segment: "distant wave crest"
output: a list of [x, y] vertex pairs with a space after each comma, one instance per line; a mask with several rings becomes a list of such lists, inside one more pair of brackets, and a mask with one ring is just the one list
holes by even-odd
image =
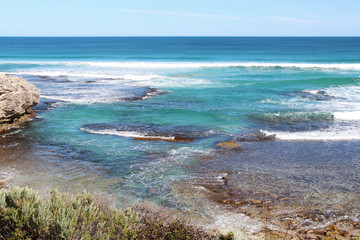
[[288, 63], [266, 62], [148, 62], [126, 61], [57, 61], [0, 61], [0, 65], [10, 64], [33, 65], [49, 65], [72, 66], [81, 66], [113, 68], [152, 68], [157, 69], [180, 68], [212, 68], [235, 67], [253, 67], [276, 68], [283, 68], [320, 69], [330, 69], [353, 70], [360, 70], [360, 63]]

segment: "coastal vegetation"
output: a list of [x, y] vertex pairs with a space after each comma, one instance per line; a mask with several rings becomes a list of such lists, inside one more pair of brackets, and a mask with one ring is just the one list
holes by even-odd
[[218, 239], [225, 240], [234, 238], [232, 232], [224, 235], [209, 232], [184, 220], [174, 218], [164, 209], [160, 210], [150, 205], [144, 204], [136, 205], [132, 208], [120, 209], [114, 209], [105, 201], [96, 200], [92, 195], [86, 192], [76, 195], [72, 195], [65, 193], [60, 193], [56, 190], [51, 191], [50, 195], [45, 198], [40, 198], [37, 191], [26, 187], [15, 187], [0, 190], [0, 239], [130, 239]]

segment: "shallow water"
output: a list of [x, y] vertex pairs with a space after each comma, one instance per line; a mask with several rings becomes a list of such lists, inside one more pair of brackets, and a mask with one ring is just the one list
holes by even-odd
[[[360, 138], [360, 38], [0, 38], [0, 72], [20, 75], [41, 89], [41, 102], [35, 109], [38, 117], [13, 133], [2, 135], [0, 139], [0, 178], [5, 178], [11, 185], [28, 185], [45, 192], [54, 187], [73, 192], [85, 189], [102, 194], [112, 194], [117, 197], [119, 205], [127, 205], [139, 200], [149, 200], [167, 207], [178, 209], [205, 225], [220, 228], [236, 228], [258, 231], [268, 223], [264, 216], [272, 215], [274, 229], [289, 220], [297, 221], [295, 230], [324, 226], [343, 217], [359, 222], [360, 212], [359, 142]], [[227, 149], [216, 146], [219, 142], [236, 140], [241, 145], [236, 149]], [[182, 138], [189, 141], [176, 142], [172, 140]], [[275, 139], [265, 137], [276, 134]]]

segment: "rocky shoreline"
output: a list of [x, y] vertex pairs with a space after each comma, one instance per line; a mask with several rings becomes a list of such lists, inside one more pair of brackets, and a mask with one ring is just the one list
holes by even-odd
[[30, 108], [36, 105], [40, 102], [40, 90], [34, 85], [19, 77], [2, 74], [0, 74], [0, 133], [8, 131], [9, 129], [17, 127], [33, 118], [35, 115], [34, 111]]
[[[269, 141], [272, 145], [276, 145], [271, 141], [276, 137], [272, 135], [268, 136], [260, 133], [242, 135], [227, 141], [216, 143], [215, 147], [217, 155], [205, 155], [200, 158], [200, 168], [196, 170], [197, 176], [204, 176], [194, 183], [194, 177], [185, 182], [186, 189], [193, 184], [196, 189], [204, 189], [203, 197], [234, 213], [241, 213], [264, 222], [265, 227], [259, 235], [272, 239], [357, 239], [360, 233], [360, 226], [358, 221], [346, 216], [344, 212], [351, 213], [358, 205], [358, 200], [354, 200], [339, 204], [316, 204], [315, 200], [307, 202], [305, 200], [295, 201], [300, 197], [293, 188], [288, 188], [292, 191], [286, 191], [279, 187], [279, 191], [259, 188], [254, 186], [273, 184], [278, 185], [278, 178], [268, 173], [249, 174], [255, 169], [251, 168], [256, 161], [248, 163], [250, 156], [258, 156], [259, 161], [265, 163], [269, 161], [258, 149], [267, 148], [263, 152], [270, 153], [272, 148], [262, 143]], [[40, 102], [40, 92], [37, 88], [20, 77], [0, 75], [0, 133], [19, 126], [35, 116], [34, 112], [31, 108]], [[135, 140], [181, 142], [191, 142], [195, 139], [203, 137], [200, 130], [194, 132], [186, 127], [173, 126], [169, 129], [163, 126], [142, 124], [107, 124], [88, 124], [84, 126], [92, 130], [100, 130], [116, 129], [118, 133], [122, 131], [131, 130], [135, 131], [142, 130], [153, 133], [151, 136], [137, 137], [132, 138]], [[70, 167], [88, 171], [91, 168], [77, 162], [66, 161]], [[11, 180], [0, 178], [0, 189], [14, 185]], [[52, 102], [51, 101], [38, 104], [36, 111], [48, 109]], [[21, 146], [11, 148], [18, 155], [12, 159], [24, 159], [24, 155], [20, 153]], [[243, 168], [234, 168], [238, 165], [245, 165], [244, 169], [251, 169], [242, 172], [243, 178], [234, 175]], [[82, 172], [82, 182], [92, 182], [93, 178], [88, 179], [86, 174]], [[304, 176], [293, 175], [289, 180], [300, 179]], [[249, 181], [248, 185], [239, 185], [240, 180], [244, 182]], [[27, 159], [33, 159], [30, 152], [29, 155]], [[50, 167], [55, 172], [59, 168]], [[223, 157], [222, 162], [215, 159]], [[6, 158], [0, 154], [0, 160]], [[70, 181], [64, 177], [62, 181]], [[79, 170], [76, 173], [79, 180]], [[175, 138], [168, 138], [169, 134]], [[327, 149], [336, 149], [334, 146]], [[294, 156], [300, 153], [295, 151]], [[303, 172], [306, 168], [300, 167]], [[126, 99], [134, 101], [139, 99]], [[221, 166], [228, 164], [227, 168]], [[339, 198], [334, 198], [335, 203]], [[60, 159], [62, 155], [55, 157]], [[29, 163], [25, 163], [26, 169]], [[98, 179], [102, 175], [96, 175]], [[97, 188], [100, 182], [96, 182]], [[220, 167], [216, 162], [221, 163]], [[241, 154], [246, 154], [243, 158]], [[307, 184], [303, 180], [302, 184]], [[320, 196], [310, 196], [314, 198]], [[64, 168], [63, 162], [61, 168]]]
[[[239, 138], [234, 141], [216, 143], [216, 151], [201, 157], [198, 161], [199, 165], [193, 176], [179, 185], [179, 191], [186, 191], [191, 186], [191, 194], [198, 194], [198, 198], [205, 197], [209, 202], [214, 203], [219, 207], [235, 213], [243, 214], [262, 223], [261, 233], [268, 239], [359, 239], [360, 233], [360, 224], [358, 219], [359, 199], [356, 191], [347, 190], [342, 186], [353, 186], [343, 180], [338, 175], [352, 176], [352, 172], [332, 165], [345, 163], [336, 160], [336, 155], [332, 152], [340, 148], [339, 143], [304, 143], [292, 146], [287, 142], [268, 142], [257, 140], [251, 141]], [[314, 161], [315, 166], [310, 166], [307, 160], [309, 155], [317, 156], [321, 148], [329, 150], [329, 156], [334, 156], [335, 160], [326, 166], [326, 170], [312, 172], [311, 168], [320, 169], [316, 164], [320, 164]], [[286, 169], [280, 167], [286, 159], [276, 159], [278, 151], [286, 148], [290, 153], [301, 157], [296, 163], [301, 172], [294, 169], [285, 163]], [[285, 170], [289, 173], [286, 177], [279, 177], [278, 173]], [[330, 187], [320, 186], [323, 182], [327, 182], [334, 184]], [[330, 181], [331, 177], [341, 179], [338, 183]], [[252, 167], [259, 162], [263, 165], [257, 169]], [[355, 154], [348, 153], [350, 157]], [[313, 148], [307, 147], [314, 144]], [[298, 166], [309, 166], [306, 168]]]

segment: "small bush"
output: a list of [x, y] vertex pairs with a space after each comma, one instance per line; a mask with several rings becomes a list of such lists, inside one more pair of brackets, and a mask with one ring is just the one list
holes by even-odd
[[133, 208], [123, 209], [114, 209], [103, 204], [96, 203], [93, 198], [89, 193], [84, 192], [75, 196], [59, 193], [56, 189], [51, 192], [49, 199], [45, 200], [39, 199], [38, 192], [29, 188], [14, 187], [6, 190], [0, 190], [0, 239], [97, 239], [101, 240], [122, 239], [126, 240], [137, 239], [172, 239], [176, 240], [187, 239], [233, 239], [233, 235], [223, 236], [215, 236], [210, 234], [201, 228], [193, 225], [188, 222], [170, 217], [169, 212], [144, 205], [138, 205]]

